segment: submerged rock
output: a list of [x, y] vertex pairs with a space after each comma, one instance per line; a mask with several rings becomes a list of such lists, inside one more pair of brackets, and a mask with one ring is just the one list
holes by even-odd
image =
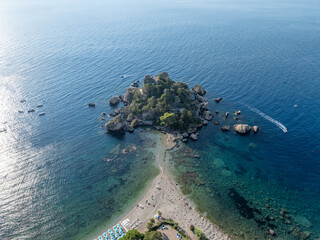
[[235, 115], [240, 115], [241, 113], [241, 111], [239, 110], [235, 112]]
[[88, 103], [88, 106], [91, 107], [95, 107], [95, 103]]
[[221, 130], [224, 131], [230, 131], [230, 126], [226, 125], [225, 125], [221, 127]]
[[220, 125], [220, 122], [219, 121], [215, 121], [214, 124], [215, 125]]
[[235, 124], [233, 127], [236, 132], [242, 134], [246, 134], [250, 132], [251, 128], [248, 124]]
[[219, 103], [223, 98], [216, 98], [212, 100], [216, 101], [215, 102]]

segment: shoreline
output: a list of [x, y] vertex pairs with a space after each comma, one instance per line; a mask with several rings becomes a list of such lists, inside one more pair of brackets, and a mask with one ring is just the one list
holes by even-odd
[[[163, 212], [162, 217], [168, 219], [172, 219], [176, 222], [178, 222], [180, 227], [194, 240], [198, 239], [190, 229], [190, 225], [193, 225], [204, 232], [208, 239], [213, 240], [229, 240], [231, 239], [227, 234], [223, 232], [215, 225], [198, 211], [194, 205], [181, 191], [178, 185], [175, 181], [173, 177], [166, 168], [165, 162], [168, 154], [168, 151], [173, 149], [176, 144], [172, 135], [168, 134], [160, 136], [155, 149], [155, 163], [161, 172], [156, 176], [138, 198], [138, 200], [133, 208], [129, 208], [120, 216], [125, 216], [114, 219], [120, 219], [118, 222], [124, 226], [123, 222], [126, 221], [130, 223], [125, 226], [126, 230], [136, 229], [141, 232], [147, 231], [147, 224], [150, 218], [154, 218], [158, 211]], [[109, 228], [115, 224], [115, 222], [111, 220], [112, 225], [108, 224]]]

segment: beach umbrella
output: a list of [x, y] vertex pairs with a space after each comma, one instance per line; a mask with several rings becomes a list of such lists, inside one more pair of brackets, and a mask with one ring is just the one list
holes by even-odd
[[116, 226], [120, 228], [122, 226], [120, 224], [116, 224], [118, 225]]
[[113, 228], [113, 230], [116, 230], [117, 229], [115, 225]]
[[118, 233], [117, 235], [116, 233], [115, 237], [119, 237]]
[[106, 231], [105, 233], [104, 231], [103, 236], [106, 237], [107, 235]]
[[123, 228], [121, 227], [118, 228], [121, 230], [123, 230]]
[[120, 230], [119, 234], [122, 234], [123, 232], [124, 231]]
[[108, 233], [111, 234], [112, 232], [111, 228], [110, 230], [109, 228]]
[[110, 239], [107, 235], [105, 239], [105, 240], [109, 240]]
[[111, 240], [114, 240], [115, 238], [116, 237], [112, 237]]
[[103, 240], [103, 239], [100, 235], [99, 238], [98, 236], [99, 240]]

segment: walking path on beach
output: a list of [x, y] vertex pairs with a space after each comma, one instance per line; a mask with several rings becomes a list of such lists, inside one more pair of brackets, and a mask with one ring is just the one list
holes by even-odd
[[143, 197], [137, 204], [120, 222], [121, 224], [126, 223], [127, 230], [136, 229], [141, 232], [145, 232], [147, 230], [146, 226], [150, 218], [154, 218], [158, 211], [163, 212], [162, 217], [168, 219], [170, 218], [179, 223], [179, 226], [186, 231], [189, 236], [193, 239], [197, 239], [190, 229], [190, 225], [193, 225], [198, 228], [201, 229], [210, 240], [229, 240], [230, 238], [206, 218], [201, 215], [191, 204], [181, 191], [175, 182], [171, 178], [167, 172], [164, 162], [167, 150], [174, 148], [175, 143], [171, 135], [167, 134], [168, 135], [163, 135], [161, 141], [158, 140], [155, 154], [157, 163], [161, 171], [159, 175], [155, 179], [145, 195]]

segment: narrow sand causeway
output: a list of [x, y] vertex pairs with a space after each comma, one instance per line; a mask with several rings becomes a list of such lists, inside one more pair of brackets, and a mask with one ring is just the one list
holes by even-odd
[[192, 239], [197, 239], [194, 234], [190, 230], [190, 226], [191, 224], [200, 229], [201, 229], [210, 240], [217, 240], [230, 239], [227, 235], [220, 230], [206, 218], [201, 215], [191, 204], [168, 174], [165, 167], [164, 162], [166, 151], [173, 148], [175, 144], [171, 136], [167, 134], [166, 136], [162, 136], [162, 140], [158, 141], [155, 154], [161, 171], [159, 175], [155, 179], [145, 195], [129, 213], [129, 214], [119, 222], [123, 223], [123, 221], [127, 222], [126, 226], [127, 230], [136, 229], [141, 232], [145, 232], [147, 230], [146, 225], [150, 218], [154, 218], [158, 211], [162, 212], [164, 218], [170, 218], [179, 223], [180, 227], [185, 230]]

